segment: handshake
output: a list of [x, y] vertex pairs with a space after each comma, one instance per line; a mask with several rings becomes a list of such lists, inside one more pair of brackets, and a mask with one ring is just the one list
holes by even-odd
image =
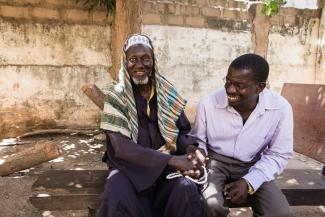
[[172, 167], [181, 173], [182, 175], [191, 177], [192, 178], [196, 179], [200, 178], [203, 174], [203, 166], [205, 166], [206, 162], [208, 159], [205, 155], [203, 150], [197, 148], [193, 146], [192, 146], [188, 148], [187, 152], [188, 153], [184, 155], [174, 156], [169, 160], [168, 165]]

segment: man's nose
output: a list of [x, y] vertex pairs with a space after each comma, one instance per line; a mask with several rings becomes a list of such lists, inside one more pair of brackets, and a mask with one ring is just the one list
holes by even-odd
[[231, 84], [227, 86], [226, 89], [228, 93], [236, 93], [237, 91], [236, 87], [232, 84]]
[[141, 60], [137, 60], [135, 66], [135, 68], [144, 68], [144, 65]]

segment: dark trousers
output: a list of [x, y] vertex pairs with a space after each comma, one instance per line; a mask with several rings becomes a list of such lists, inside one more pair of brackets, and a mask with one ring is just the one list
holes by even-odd
[[[247, 174], [249, 169], [255, 162], [246, 163], [211, 152], [209, 152], [209, 157], [210, 159], [207, 166], [209, 175], [208, 182], [204, 187], [203, 192], [206, 215], [208, 217], [226, 217], [229, 212], [229, 208], [224, 205], [224, 201], [223, 190], [225, 183], [235, 181]], [[252, 204], [253, 216], [256, 217], [287, 217], [292, 216], [287, 200], [281, 190], [275, 185], [274, 181], [272, 181], [263, 183], [259, 189], [252, 195], [248, 197], [248, 201]]]
[[136, 192], [135, 188], [126, 176], [118, 170], [112, 170], [109, 175], [106, 181], [105, 190], [101, 197], [101, 204], [99, 213], [99, 217], [203, 217], [203, 209], [198, 188], [193, 182], [183, 177], [170, 180], [162, 179], [151, 189], [149, 191], [140, 193]]

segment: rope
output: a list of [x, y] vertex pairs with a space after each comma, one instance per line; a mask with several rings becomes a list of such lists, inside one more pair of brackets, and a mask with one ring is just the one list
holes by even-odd
[[198, 179], [195, 179], [189, 176], [188, 175], [184, 176], [179, 172], [175, 172], [170, 174], [166, 176], [166, 179], [172, 179], [180, 177], [182, 177], [182, 176], [190, 180], [195, 183], [200, 185], [206, 183], [207, 181], [208, 176], [207, 171], [205, 166], [202, 166], [204, 172], [203, 176]]

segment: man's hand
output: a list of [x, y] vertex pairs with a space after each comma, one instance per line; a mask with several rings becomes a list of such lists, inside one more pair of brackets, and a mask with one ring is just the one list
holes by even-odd
[[230, 183], [226, 184], [223, 191], [227, 193], [227, 197], [230, 197], [230, 201], [235, 204], [239, 204], [245, 202], [246, 202], [248, 194], [248, 186], [245, 180], [243, 179], [238, 179], [240, 180]]
[[197, 148], [196, 146], [190, 145], [187, 150], [187, 156], [188, 160], [192, 161], [192, 163], [196, 166], [196, 170], [187, 170], [183, 172], [183, 175], [187, 175], [193, 178], [199, 179], [203, 174], [203, 171], [202, 166], [205, 166], [207, 158], [208, 157], [205, 157], [204, 151]]
[[187, 149], [188, 159], [193, 161], [199, 165], [199, 167], [206, 164], [206, 161], [209, 159], [205, 156], [205, 152], [201, 149], [200, 149], [193, 145], [189, 145]]
[[169, 160], [168, 165], [182, 172], [185, 171], [194, 170], [194, 171], [196, 170], [196, 166], [192, 161], [188, 159], [187, 155], [183, 155], [179, 156], [171, 156], [173, 157]]

